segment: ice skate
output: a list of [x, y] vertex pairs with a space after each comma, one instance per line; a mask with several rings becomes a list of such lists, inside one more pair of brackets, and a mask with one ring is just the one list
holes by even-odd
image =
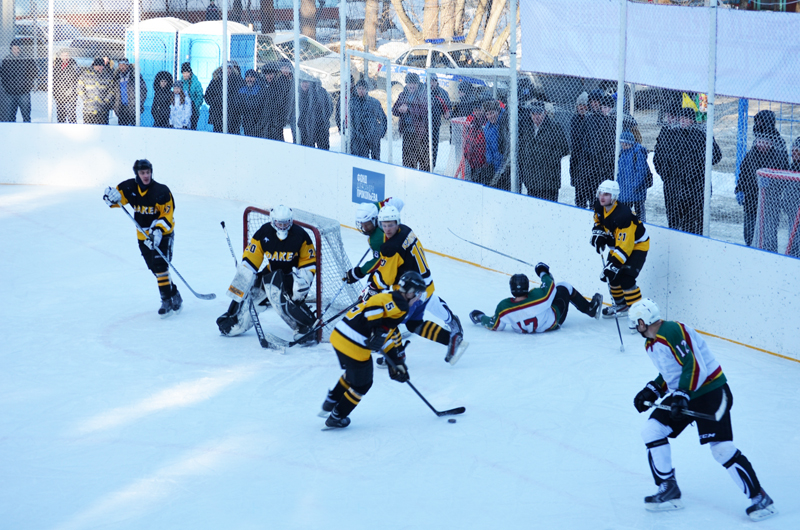
[[172, 315], [172, 300], [171, 296], [166, 298], [162, 300], [161, 306], [158, 311], [158, 314], [162, 319], [167, 318]]
[[772, 500], [762, 487], [759, 494], [755, 497], [751, 499], [752, 505], [745, 510], [750, 519], [754, 521], [759, 521], [769, 517], [777, 513]]
[[681, 499], [681, 492], [674, 477], [664, 481], [660, 484], [658, 492], [655, 495], [644, 497], [645, 506], [648, 511], [664, 511], [682, 509], [683, 505]]
[[608, 319], [613, 318], [622, 317], [626, 316], [629, 308], [627, 304], [619, 305], [615, 304], [613, 305], [602, 309], [602, 317]]
[[378, 368], [385, 369], [389, 368], [384, 357], [380, 356], [375, 361]]
[[179, 314], [182, 309], [182, 298], [176, 287], [173, 286], [173, 294], [170, 299], [171, 306], [172, 310], [175, 314]]
[[348, 426], [351, 422], [349, 417], [340, 418], [334, 415], [333, 411], [324, 423], [328, 429], [333, 429], [344, 428]]
[[452, 365], [456, 364], [467, 348], [469, 343], [463, 342], [463, 329], [457, 316], [453, 314], [449, 327], [451, 328], [451, 336], [445, 360]]
[[315, 346], [318, 342], [316, 337], [316, 333], [309, 333], [311, 330], [311, 328], [305, 328], [301, 327], [299, 331], [294, 336], [293, 340], [297, 342], [299, 346], [305, 347]]
[[601, 311], [603, 300], [603, 295], [597, 292], [593, 297], [590, 303], [590, 307], [589, 311], [588, 316], [599, 320], [601, 315]]
[[328, 417], [333, 410], [336, 404], [336, 402], [332, 400], [332, 395], [331, 391], [329, 391], [324, 402], [321, 407], [321, 411], [318, 414], [318, 416], [323, 417]]

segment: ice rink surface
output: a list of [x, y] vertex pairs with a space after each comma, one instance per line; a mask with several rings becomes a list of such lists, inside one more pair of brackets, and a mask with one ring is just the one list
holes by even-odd
[[[706, 336], [734, 392], [733, 421], [736, 445], [747, 455], [781, 513], [758, 524], [745, 517], [748, 501], [706, 448], [700, 446], [693, 426], [671, 444], [685, 510], [654, 514], [644, 510], [643, 497], [656, 491], [639, 433], [646, 419], [631, 406], [634, 395], [657, 374], [642, 348], [643, 339], [622, 329], [626, 350], [621, 354], [614, 321], [594, 321], [572, 309], [561, 331], [533, 336], [497, 333], [471, 325], [467, 314], [476, 307], [490, 314], [508, 290], [508, 276], [428, 253], [438, 293], [462, 318], [470, 348], [454, 368], [443, 361], [445, 348], [414, 335], [408, 351], [411, 380], [436, 408], [467, 407], [455, 425], [435, 416], [411, 390], [377, 369], [375, 384], [353, 414], [350, 428], [322, 433], [318, 407], [341, 373], [330, 344], [278, 354], [261, 348], [253, 331], [236, 338], [221, 337], [214, 322], [229, 304], [224, 294], [235, 269], [219, 221], [226, 221], [237, 253], [241, 248], [241, 217], [245, 203], [185, 195], [176, 196], [175, 265], [196, 291], [217, 293], [216, 301], [198, 300], [176, 279], [184, 300], [184, 312], [167, 320], [158, 319], [158, 290], [138, 251], [133, 225], [122, 212], [110, 210], [101, 200], [102, 190], [0, 185], [0, 221], [2, 228], [0, 346], [0, 529], [348, 529], [675, 529], [800, 528], [800, 424], [799, 363]], [[345, 228], [342, 235], [351, 260], [363, 254], [367, 239]], [[597, 278], [563, 278], [553, 269], [556, 281], [569, 281], [586, 296], [603, 287]], [[268, 311], [261, 316], [268, 331], [289, 338], [289, 329]], [[534, 273], [510, 263], [506, 272]]]

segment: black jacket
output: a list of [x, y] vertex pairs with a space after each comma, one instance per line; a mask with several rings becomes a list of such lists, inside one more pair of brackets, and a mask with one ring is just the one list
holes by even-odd
[[35, 80], [37, 74], [37, 70], [34, 60], [29, 58], [17, 57], [10, 54], [2, 61], [0, 68], [0, 76], [5, 91], [10, 95], [21, 95], [29, 92], [33, 89]]
[[569, 148], [563, 128], [546, 114], [537, 134], [533, 123], [529, 117], [521, 121], [518, 161], [519, 174], [529, 193], [535, 195], [537, 191], [554, 190], [561, 188], [561, 159], [569, 153]]
[[80, 74], [76, 61], [71, 58], [63, 67], [61, 59], [56, 59], [53, 64], [53, 91], [54, 99], [59, 103], [70, 103], [75, 104], [77, 97], [76, 85]]
[[[158, 127], [169, 128], [170, 106], [174, 100], [174, 96], [172, 90], [173, 79], [171, 74], [165, 71], [157, 72], [153, 85], [153, 89], [154, 93], [151, 111], [154, 121], [154, 127]], [[162, 79], [167, 81], [166, 86], [162, 88], [159, 84]]]

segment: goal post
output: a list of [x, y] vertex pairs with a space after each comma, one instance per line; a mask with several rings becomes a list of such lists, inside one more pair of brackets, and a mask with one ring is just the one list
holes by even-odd
[[[305, 301], [320, 319], [324, 309], [331, 304], [324, 316], [328, 318], [355, 304], [361, 294], [357, 284], [347, 284], [336, 297], [343, 284], [342, 279], [352, 267], [342, 242], [340, 224], [335, 220], [293, 208], [294, 223], [306, 230], [315, 246], [316, 262], [316, 272], [310, 295]], [[243, 216], [243, 249], [247, 246], [255, 233], [262, 225], [270, 221], [270, 210], [251, 206], [245, 209]], [[326, 325], [317, 336], [318, 340], [327, 341], [337, 321]]]

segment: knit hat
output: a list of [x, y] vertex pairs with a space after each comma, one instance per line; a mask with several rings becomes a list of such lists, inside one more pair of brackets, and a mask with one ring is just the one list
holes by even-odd
[[183, 62], [181, 66], [181, 73], [186, 72], [192, 73], [191, 72], [193, 71], [189, 62]]
[[412, 72], [408, 72], [406, 76], [405, 81], [406, 84], [412, 83], [419, 84], [420, 80], [418, 74]]
[[599, 97], [600, 105], [603, 106], [610, 107], [614, 107], [615, 103], [615, 101], [613, 97], [609, 95], [603, 95], [600, 99]]
[[248, 69], [246, 72], [245, 77], [251, 77], [256, 78], [258, 77], [256, 71], [252, 69]]
[[626, 143], [631, 145], [635, 144], [635, 139], [632, 133], [631, 132], [626, 130], [622, 132], [620, 140], [621, 143]]
[[588, 96], [587, 92], [583, 91], [578, 97], [576, 101], [576, 106], [581, 105], [588, 105]]

